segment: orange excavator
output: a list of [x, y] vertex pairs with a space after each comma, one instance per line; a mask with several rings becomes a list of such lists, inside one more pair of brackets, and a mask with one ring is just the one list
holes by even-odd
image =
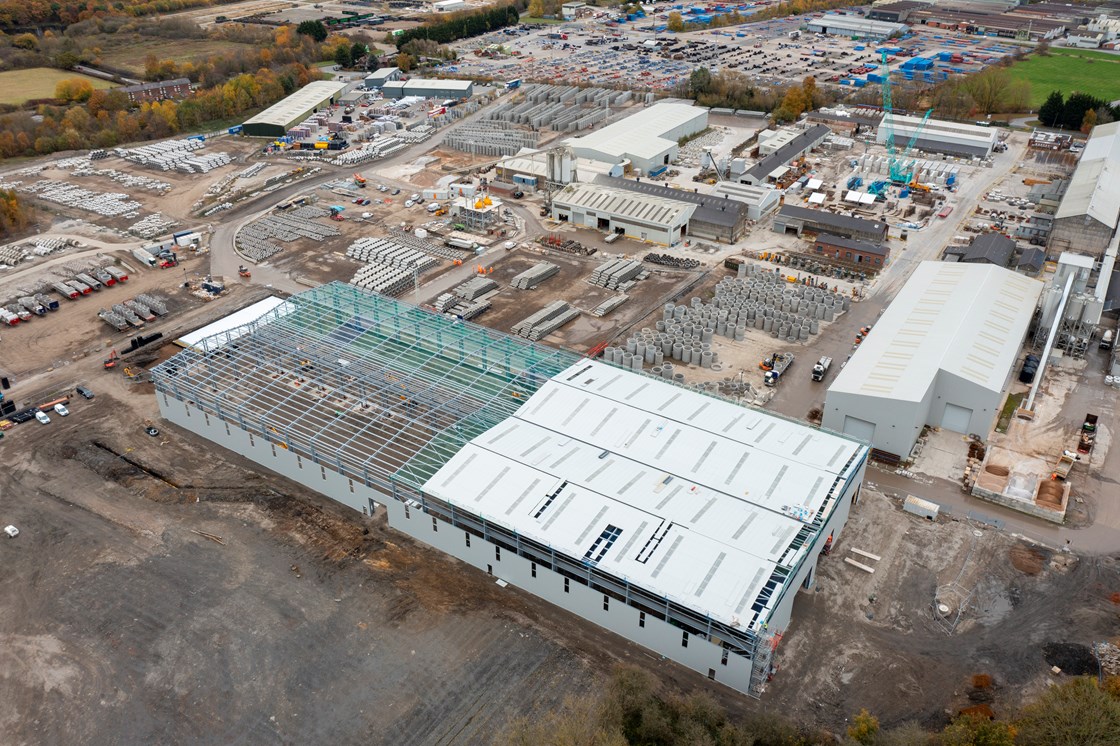
[[108, 370], [117, 367], [120, 359], [119, 353], [114, 348], [103, 362], [104, 369]]

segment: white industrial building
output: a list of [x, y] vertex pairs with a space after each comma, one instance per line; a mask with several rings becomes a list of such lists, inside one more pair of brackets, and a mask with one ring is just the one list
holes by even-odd
[[438, 12], [451, 12], [466, 9], [468, 5], [462, 0], [438, 0], [431, 5], [433, 11]]
[[635, 239], [668, 246], [673, 246], [681, 242], [687, 234], [687, 226], [698, 205], [663, 197], [643, 194], [597, 184], [573, 183], [553, 196], [551, 217], [556, 220], [609, 233], [620, 233]]
[[[969, 124], [930, 119], [922, 126], [923, 118], [894, 114], [890, 118], [893, 123], [896, 146], [902, 147], [911, 140], [920, 128], [920, 134], [915, 144], [916, 149], [926, 152], [942, 153], [956, 156], [985, 157], [991, 154], [994, 147], [998, 140], [997, 131], [992, 128]], [[886, 144], [888, 115], [884, 115], [877, 130], [876, 141], [881, 144]]]
[[819, 18], [810, 18], [807, 23], [807, 29], [812, 32], [871, 39], [886, 39], [894, 35], [904, 34], [908, 29], [907, 24], [872, 20], [859, 16], [826, 14]]
[[230, 346], [220, 334], [180, 353], [153, 369], [157, 400], [164, 418], [364, 514], [386, 508], [390, 526], [722, 684], [756, 696], [765, 688], [772, 651], [788, 628], [798, 589], [813, 587], [817, 557], [840, 533], [861, 487], [868, 450], [857, 441], [657, 379], [439, 315], [340, 283], [331, 283], [294, 296], [255, 322]]
[[781, 201], [781, 191], [770, 187], [745, 184], [732, 181], [723, 181], [715, 184], [712, 191], [714, 195], [748, 204], [748, 219], [757, 221], [777, 210]]
[[447, 99], [460, 98], [470, 98], [473, 94], [473, 82], [468, 80], [438, 79], [428, 79], [412, 78], [408, 80], [398, 80], [386, 81], [381, 87], [384, 97], [395, 99], [410, 97]]
[[362, 85], [367, 90], [381, 89], [385, 83], [398, 80], [403, 76], [404, 72], [397, 67], [386, 67], [379, 68], [364, 78]]
[[708, 109], [682, 103], [659, 103], [585, 136], [573, 138], [567, 141], [576, 156], [616, 164], [627, 161], [642, 175], [647, 175], [673, 162], [679, 153], [678, 142], [681, 138], [704, 131], [708, 122]]
[[1120, 141], [1120, 121], [1094, 127], [1054, 217], [1048, 245], [1051, 250], [1082, 252], [1098, 258], [1102, 255], [1120, 226]]
[[881, 454], [906, 460], [925, 425], [986, 438], [1001, 408], [1004, 389], [1013, 370], [1044, 285], [1038, 281], [993, 265], [934, 262], [922, 262], [828, 389], [824, 408], [823, 427], [869, 442]]

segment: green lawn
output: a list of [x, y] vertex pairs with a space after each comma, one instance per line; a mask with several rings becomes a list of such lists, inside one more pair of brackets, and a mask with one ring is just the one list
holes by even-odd
[[1088, 50], [1052, 49], [1049, 57], [1031, 56], [1009, 68], [1011, 76], [1018, 80], [1028, 80], [1031, 85], [1031, 107], [1037, 110], [1053, 90], [1060, 90], [1065, 95], [1077, 91], [1089, 94], [1108, 101], [1120, 99], [1120, 56]]
[[57, 83], [65, 79], [78, 78], [90, 81], [94, 89], [104, 89], [115, 87], [112, 82], [75, 73], [51, 68], [32, 68], [0, 72], [0, 104], [20, 104], [32, 99], [53, 98]]
[[148, 55], [155, 55], [159, 60], [169, 59], [177, 63], [181, 63], [200, 60], [218, 54], [222, 54], [249, 49], [248, 45], [220, 40], [186, 39], [172, 41], [164, 39], [130, 39], [127, 44], [105, 48], [100, 59], [108, 66], [127, 70], [139, 76], [145, 72], [145, 60]]

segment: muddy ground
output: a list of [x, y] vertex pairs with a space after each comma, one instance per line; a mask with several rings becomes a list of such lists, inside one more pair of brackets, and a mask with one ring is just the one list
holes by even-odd
[[[838, 732], [857, 709], [869, 705], [887, 724], [913, 718], [931, 726], [970, 702], [970, 676], [988, 673], [996, 682], [983, 694], [1001, 714], [1046, 684], [1051, 659], [1077, 661], [1085, 645], [1116, 632], [1120, 572], [1112, 559], [1080, 559], [1022, 545], [1005, 534], [946, 519], [935, 525], [902, 513], [896, 502], [868, 488], [830, 557], [823, 559], [816, 590], [802, 593], [776, 658], [780, 670], [760, 704], [746, 699], [510, 587], [501, 590], [486, 576], [389, 530], [380, 518], [366, 519], [160, 421], [149, 384], [131, 384], [86, 360], [78, 363], [98, 396], [92, 403], [76, 398], [70, 417], [16, 426], [0, 444], [0, 518], [23, 531], [17, 539], [0, 542], [4, 572], [0, 592], [15, 602], [0, 607], [0, 635], [5, 643], [0, 719], [10, 743], [210, 741], [231, 742], [470, 744], [490, 742], [506, 719], [553, 706], [569, 695], [595, 693], [616, 660], [648, 667], [672, 690], [708, 689], [735, 713], [756, 708], [777, 709]], [[938, 588], [954, 585], [973, 591], [952, 634], [931, 612]], [[875, 567], [872, 575], [843, 562], [845, 555]], [[157, 439], [142, 433], [146, 420], [162, 427]], [[878, 562], [851, 553], [852, 546], [878, 554]]]

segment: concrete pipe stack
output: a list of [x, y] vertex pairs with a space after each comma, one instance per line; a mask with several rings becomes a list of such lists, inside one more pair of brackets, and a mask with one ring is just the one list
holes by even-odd
[[717, 352], [713, 350], [711, 341], [713, 330], [700, 324], [694, 325], [662, 320], [656, 323], [656, 328], [645, 328], [627, 339], [622, 350], [627, 353], [641, 357], [647, 364], [662, 368], [662, 375], [667, 378], [674, 375], [673, 362], [719, 370], [720, 359]]
[[658, 331], [678, 330], [689, 338], [696, 337], [703, 343], [711, 344], [713, 336], [721, 336], [740, 341], [744, 340], [747, 327], [752, 327], [782, 341], [803, 343], [819, 332], [821, 322], [831, 321], [849, 308], [850, 301], [848, 297], [827, 290], [787, 282], [781, 274], [760, 269], [757, 265], [740, 264], [739, 276], [725, 278], [717, 284], [713, 301], [707, 304], [694, 296], [688, 305], [665, 305], [662, 320], [658, 324]]

